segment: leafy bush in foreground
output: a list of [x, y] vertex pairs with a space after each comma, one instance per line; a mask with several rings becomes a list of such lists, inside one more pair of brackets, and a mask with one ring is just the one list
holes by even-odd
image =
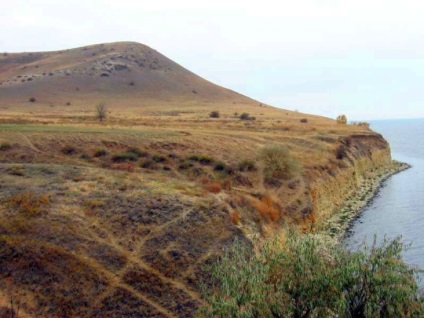
[[211, 281], [203, 286], [204, 296], [208, 305], [202, 309], [204, 315], [211, 317], [365, 317], [424, 317], [423, 297], [418, 293], [418, 288], [414, 277], [419, 271], [408, 266], [401, 260], [401, 253], [404, 246], [398, 238], [391, 241], [385, 240], [379, 247], [375, 243], [370, 247], [365, 247], [355, 252], [345, 251], [339, 246], [323, 242], [309, 235], [299, 236], [292, 233], [282, 248], [276, 243], [268, 244], [256, 255], [246, 246], [236, 241], [234, 245], [226, 251], [222, 258], [211, 266]]

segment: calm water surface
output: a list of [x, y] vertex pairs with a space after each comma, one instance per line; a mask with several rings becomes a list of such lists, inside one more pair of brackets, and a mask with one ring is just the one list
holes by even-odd
[[[346, 239], [347, 246], [353, 248], [365, 240], [372, 241], [374, 234], [381, 240], [385, 235], [390, 238], [401, 235], [405, 243], [412, 243], [411, 247], [404, 254], [405, 261], [410, 264], [418, 265], [424, 270], [424, 119], [410, 120], [376, 121], [370, 123], [374, 131], [381, 133], [390, 144], [393, 158], [411, 164], [413, 167], [390, 178], [384, 183], [378, 194], [364, 210], [361, 216], [354, 224], [350, 230], [350, 234]], [[424, 279], [421, 279], [420, 287], [424, 289]]]

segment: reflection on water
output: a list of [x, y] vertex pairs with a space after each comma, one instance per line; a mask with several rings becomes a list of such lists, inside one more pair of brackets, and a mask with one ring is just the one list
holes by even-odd
[[[399, 120], [397, 121], [380, 121], [371, 123], [373, 129], [383, 135], [391, 145], [393, 158], [410, 164], [414, 167], [392, 177], [385, 182], [377, 195], [369, 206], [365, 208], [361, 216], [355, 223], [351, 229], [350, 234], [346, 239], [346, 243], [351, 249], [365, 240], [372, 242], [374, 234], [380, 241], [385, 236], [392, 238], [401, 235], [404, 242], [413, 244], [404, 254], [404, 260], [410, 264], [417, 265], [424, 269], [424, 120]], [[424, 288], [424, 280], [419, 284]]]

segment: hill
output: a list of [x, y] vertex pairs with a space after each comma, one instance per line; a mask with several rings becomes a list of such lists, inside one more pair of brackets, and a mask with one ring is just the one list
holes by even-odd
[[[28, 108], [71, 106], [75, 106], [74, 112], [86, 110], [100, 100], [116, 105], [120, 111], [131, 105], [140, 108], [151, 103], [157, 104], [171, 101], [184, 103], [194, 101], [198, 103], [207, 103], [221, 101], [229, 104], [236, 103], [255, 103], [251, 99], [211, 83], [196, 75], [147, 46], [141, 44], [128, 42], [102, 44], [55, 52], [13, 53], [5, 53], [0, 56], [0, 91], [2, 106]], [[35, 98], [36, 104], [28, 104], [30, 98]]]
[[[132, 43], [113, 43], [57, 52], [6, 54], [0, 60], [0, 275], [0, 308], [11, 295], [21, 303], [21, 311], [30, 317], [193, 317], [202, 302], [199, 292], [199, 281], [208, 281], [209, 274], [203, 266], [214, 260], [236, 237], [253, 246], [292, 225], [306, 232], [316, 232], [358, 186], [361, 180], [378, 174], [391, 163], [390, 149], [383, 137], [362, 126], [341, 124], [332, 119], [274, 108], [207, 82], [144, 45]], [[93, 106], [103, 100], [108, 108], [107, 118], [101, 123], [97, 120]], [[220, 116], [210, 117], [214, 110]]]

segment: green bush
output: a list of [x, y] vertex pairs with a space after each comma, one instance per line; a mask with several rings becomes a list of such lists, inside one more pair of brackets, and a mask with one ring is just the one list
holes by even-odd
[[280, 145], [270, 145], [262, 148], [258, 155], [258, 159], [262, 162], [265, 179], [271, 179], [275, 178], [280, 179], [289, 179], [301, 172], [301, 168], [299, 164], [295, 159], [290, 156], [288, 148], [284, 146]]
[[220, 259], [207, 268], [211, 275], [202, 285], [203, 296], [208, 305], [202, 309], [202, 315], [209, 317], [339, 317], [423, 317], [424, 313], [423, 297], [419, 292], [414, 276], [419, 271], [406, 265], [400, 257], [404, 247], [399, 238], [392, 241], [385, 240], [381, 246], [373, 245], [354, 252], [345, 251], [338, 245], [320, 240], [310, 235], [300, 236], [292, 232], [282, 247], [275, 242], [268, 244], [257, 254], [253, 253], [250, 247], [237, 241]]

